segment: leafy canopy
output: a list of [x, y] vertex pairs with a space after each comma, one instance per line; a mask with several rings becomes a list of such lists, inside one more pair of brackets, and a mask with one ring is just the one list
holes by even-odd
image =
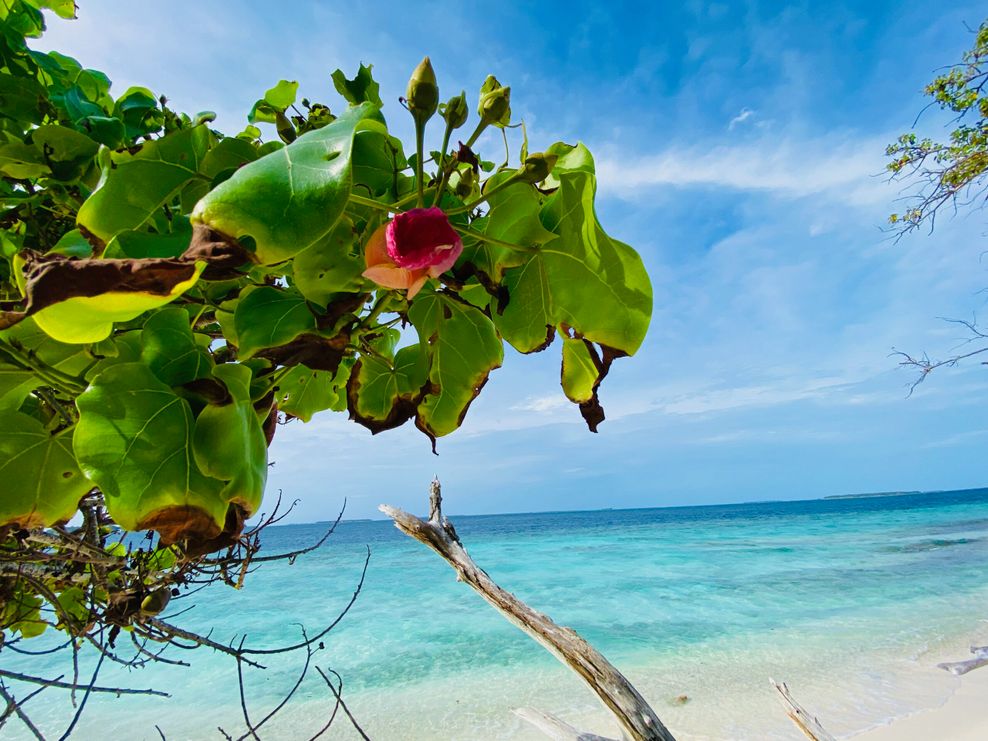
[[[427, 58], [415, 71], [407, 98], [418, 131], [412, 155], [389, 132], [371, 67], [361, 65], [353, 80], [337, 69], [331, 79], [343, 99], [331, 107], [299, 98], [297, 82], [278, 80], [252, 107], [245, 130], [231, 137], [213, 129], [209, 111], [192, 116], [170, 110], [165, 99], [145, 88], [132, 88], [115, 98], [108, 77], [63, 54], [34, 52], [25, 41], [44, 32], [43, 6], [71, 18], [73, 3], [6, 0], [0, 6], [0, 435], [4, 466], [0, 541], [15, 549], [17, 531], [66, 522], [84, 495], [101, 494], [110, 519], [125, 530], [152, 530], [184, 560], [237, 541], [244, 519], [257, 512], [264, 491], [268, 447], [278, 423], [336, 410], [375, 433], [412, 422], [433, 442], [457, 429], [491, 374], [503, 362], [505, 342], [522, 353], [541, 351], [561, 334], [561, 385], [594, 431], [604, 417], [597, 392], [614, 359], [635, 353], [643, 341], [651, 313], [651, 286], [637, 252], [607, 234], [594, 214], [596, 179], [593, 158], [584, 145], [556, 143], [533, 155], [525, 141], [517, 164], [488, 162], [473, 148], [484, 129], [511, 125], [510, 91], [491, 76], [483, 84], [469, 142], [450, 148], [452, 133], [470, 119], [465, 93], [438, 105], [439, 89]], [[415, 292], [381, 286], [366, 276], [365, 246], [396, 213], [433, 205], [442, 209], [464, 247], [457, 262]], [[19, 585], [16, 598], [37, 618], [41, 596], [79, 588], [71, 579], [36, 592]], [[423, 152], [424, 128], [437, 112], [445, 124], [442, 150]], [[39, 627], [16, 609], [2, 627], [28, 635]], [[120, 598], [90, 591], [91, 614]], [[140, 614], [117, 609], [112, 620], [125, 624]], [[265, 141], [259, 126], [273, 126], [276, 138]]]

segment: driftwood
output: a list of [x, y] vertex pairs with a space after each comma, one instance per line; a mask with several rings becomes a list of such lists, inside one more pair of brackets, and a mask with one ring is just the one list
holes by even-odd
[[[559, 626], [547, 616], [534, 610], [512, 594], [498, 586], [468, 555], [449, 520], [442, 515], [440, 484], [434, 479], [431, 488], [429, 520], [423, 520], [399, 509], [383, 504], [378, 508], [393, 519], [398, 529], [431, 548], [452, 566], [461, 580], [467, 583], [504, 616], [568, 666], [592, 689], [615, 718], [626, 736], [634, 741], [675, 741], [673, 737], [638, 691], [607, 659], [570, 628]], [[588, 734], [583, 734], [555, 718], [536, 711], [522, 711], [521, 716], [555, 738], [588, 741], [601, 738]]]
[[613, 740], [590, 733], [582, 732], [553, 715], [533, 708], [523, 708], [514, 710], [515, 714], [548, 736], [556, 741], [611, 741]]
[[956, 676], [959, 676], [988, 664], [988, 646], [980, 646], [982, 647], [971, 646], [970, 651], [976, 658], [955, 662], [946, 662], [938, 664], [937, 667], [945, 670]]
[[788, 716], [806, 737], [814, 741], [835, 741], [834, 737], [823, 728], [818, 719], [807, 711], [794, 700], [788, 687], [784, 682], [780, 682], [770, 679], [770, 683], [775, 687], [784, 706]]

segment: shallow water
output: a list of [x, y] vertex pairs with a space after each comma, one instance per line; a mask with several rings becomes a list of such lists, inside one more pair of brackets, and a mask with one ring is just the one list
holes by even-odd
[[[961, 657], [969, 642], [988, 639], [984, 618], [988, 611], [988, 490], [893, 497], [675, 508], [453, 518], [471, 554], [495, 580], [562, 624], [573, 626], [625, 671], [679, 738], [798, 739], [767, 684], [770, 676], [787, 681], [796, 696], [836, 734], [846, 735], [913, 710], [943, 703], [958, 681], [934, 665], [946, 655]], [[539, 738], [512, 715], [512, 708], [534, 705], [591, 731], [616, 733], [593, 696], [549, 656], [472, 593], [439, 558], [382, 521], [343, 523], [324, 548], [293, 564], [269, 563], [249, 579], [247, 589], [211, 588], [179, 622], [226, 642], [246, 632], [248, 644], [262, 648], [296, 640], [301, 622], [312, 632], [331, 621], [353, 593], [368, 545], [372, 554], [364, 588], [352, 610], [327, 637], [315, 661], [342, 674], [348, 705], [370, 736], [377, 739], [474, 739]], [[227, 657], [200, 651], [172, 656], [192, 661], [192, 668], [158, 666], [128, 675], [109, 667], [100, 682], [165, 687], [172, 699], [94, 697], [79, 726], [78, 738], [158, 739], [157, 723], [168, 739], [218, 738], [217, 725], [237, 730], [240, 713], [235, 667]], [[305, 739], [323, 724], [333, 705], [316, 675], [262, 738]], [[271, 661], [267, 672], [247, 672], [246, 683], [255, 717], [263, 716], [293, 682], [302, 657]], [[324, 524], [270, 528], [264, 553], [293, 549], [318, 539]], [[43, 695], [32, 701], [36, 718], [52, 731], [65, 727], [65, 699]], [[66, 672], [46, 657], [12, 659], [4, 654], [4, 667], [51, 675]], [[352, 736], [338, 720], [332, 738]]]

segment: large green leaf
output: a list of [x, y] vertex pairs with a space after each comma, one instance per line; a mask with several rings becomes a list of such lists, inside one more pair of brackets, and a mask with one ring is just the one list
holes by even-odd
[[193, 439], [193, 450], [198, 468], [208, 475], [225, 483], [223, 494], [226, 501], [240, 505], [248, 516], [259, 508], [263, 494], [267, 471], [267, 443], [258, 418], [253, 408], [250, 394], [251, 370], [243, 365], [227, 363], [214, 368], [214, 376], [225, 384], [232, 398], [230, 403], [208, 405], [197, 417]]
[[205, 267], [205, 263], [200, 262], [195, 265], [192, 276], [173, 285], [167, 294], [159, 294], [146, 291], [111, 291], [91, 296], [75, 296], [38, 310], [33, 316], [39, 327], [52, 337], [62, 342], [83, 344], [102, 341], [112, 333], [114, 323], [132, 320], [145, 312], [168, 304], [195, 284]]
[[303, 134], [291, 144], [244, 166], [204, 197], [194, 209], [193, 221], [203, 223], [231, 238], [249, 237], [254, 241], [256, 259], [263, 264], [272, 264], [288, 259], [329, 233], [344, 209], [351, 190], [351, 153], [354, 134], [362, 122], [369, 118], [379, 118], [378, 107], [365, 103], [351, 108], [328, 126]]
[[171, 199], [193, 178], [199, 177], [200, 164], [209, 144], [210, 132], [204, 124], [175, 132], [156, 140], [144, 142], [135, 153], [104, 150], [100, 155], [102, 176], [96, 189], [79, 209], [77, 220], [80, 225], [105, 242], [121, 232], [138, 228]]
[[99, 144], [88, 136], [65, 126], [45, 125], [32, 131], [32, 142], [42, 155], [56, 178], [67, 181], [79, 178], [86, 172], [99, 149]]
[[367, 267], [351, 221], [343, 216], [330, 233], [298, 254], [293, 261], [294, 284], [306, 299], [325, 307], [338, 293], [355, 293], [366, 289], [370, 283], [362, 274]]
[[469, 406], [487, 380], [490, 372], [501, 365], [503, 358], [503, 346], [490, 319], [478, 309], [437, 293], [421, 295], [411, 305], [408, 314], [430, 358], [429, 382], [431, 387], [418, 406], [416, 425], [433, 438], [448, 434], [460, 426]]
[[236, 307], [234, 317], [236, 335], [239, 342], [239, 358], [248, 359], [261, 349], [284, 345], [302, 334], [316, 329], [316, 321], [304, 298], [295, 292], [263, 286], [242, 297]]
[[[542, 200], [538, 191], [530, 183], [518, 182], [495, 193], [488, 200], [489, 212], [478, 227], [481, 232], [494, 239], [532, 249], [551, 241], [557, 236], [546, 229], [540, 220]], [[501, 282], [505, 269], [522, 265], [529, 256], [526, 252], [495, 245], [480, 240], [466, 246], [464, 250], [464, 259], [474, 264], [495, 282]], [[488, 189], [496, 187], [498, 183], [512, 176], [511, 171], [492, 176], [486, 185]]]
[[400, 140], [389, 135], [385, 124], [375, 121], [364, 121], [354, 137], [352, 155], [352, 175], [354, 192], [365, 197], [380, 198], [395, 200], [398, 196], [397, 180], [400, 172], [408, 166]]
[[[76, 399], [80, 416], [72, 444], [82, 471], [103, 491], [108, 511], [118, 525], [127, 530], [145, 529], [173, 515], [186, 518], [188, 527], [199, 530], [211, 524], [216, 533], [223, 527], [229, 505], [222, 492], [225, 483], [204, 475], [197, 466], [192, 453], [192, 437], [196, 423], [188, 403], [157, 378], [144, 363], [123, 363], [111, 366], [94, 378], [89, 388]], [[197, 513], [205, 514], [205, 523], [196, 518]]]
[[571, 338], [563, 338], [561, 373], [561, 384], [567, 398], [576, 403], [588, 402], [593, 396], [599, 375], [599, 371], [591, 356], [586, 344], [583, 340]]
[[373, 65], [366, 66], [361, 63], [354, 80], [349, 80], [339, 68], [332, 73], [332, 80], [337, 91], [352, 105], [358, 105], [365, 102], [369, 102], [379, 107], [383, 106], [379, 91], [379, 84], [373, 79], [372, 72]]
[[348, 407], [352, 418], [375, 433], [399, 426], [417, 413], [417, 405], [423, 394], [422, 388], [428, 379], [429, 359], [421, 343], [401, 348], [391, 360], [387, 356], [363, 355], [351, 374], [347, 387]]
[[278, 383], [276, 399], [280, 411], [298, 418], [305, 422], [309, 422], [315, 413], [329, 409], [340, 412], [346, 408], [346, 397], [345, 388], [354, 362], [345, 360], [335, 374], [327, 371], [312, 370], [303, 365], [297, 365], [287, 372]]
[[545, 346], [553, 328], [564, 324], [592, 342], [632, 355], [642, 343], [650, 320], [652, 304], [651, 286], [640, 257], [631, 247], [609, 237], [597, 222], [593, 207], [595, 183], [589, 152], [582, 145], [554, 145], [548, 152], [561, 155], [552, 173], [559, 187], [547, 200], [541, 214], [543, 225], [559, 237], [538, 250], [524, 265], [506, 271], [504, 285], [508, 288], [510, 299], [503, 313], [494, 315], [495, 323], [505, 339], [521, 352], [531, 352]]
[[3, 482], [3, 493], [0, 497], [0, 526], [14, 524], [25, 528], [44, 527], [70, 519], [77, 509], [79, 500], [93, 487], [80, 471], [72, 451], [72, 427], [53, 435], [35, 418], [15, 411], [0, 412], [0, 478]]
[[224, 173], [235, 170], [245, 164], [258, 159], [257, 148], [252, 142], [234, 137], [228, 137], [223, 139], [207, 152], [201, 164], [200, 171], [204, 176], [212, 180]]
[[169, 307], [153, 313], [144, 325], [142, 335], [142, 360], [160, 380], [170, 386], [182, 385], [198, 379], [211, 377], [213, 364], [207, 349], [211, 340], [207, 335], [193, 333], [190, 327], [188, 313], [181, 308]]

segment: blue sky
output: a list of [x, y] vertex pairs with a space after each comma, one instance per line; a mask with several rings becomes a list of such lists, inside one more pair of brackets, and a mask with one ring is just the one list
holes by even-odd
[[[882, 177], [885, 145], [911, 126], [925, 102], [920, 91], [938, 67], [957, 61], [983, 18], [984, 4], [960, 1], [934, 15], [926, 4], [901, 2], [725, 3], [518, 3], [294, 3], [285, 11], [270, 3], [81, 2], [77, 22], [53, 20], [37, 48], [61, 50], [110, 75], [118, 95], [135, 83], [165, 94], [180, 111], [216, 110], [219, 129], [238, 132], [253, 101], [280, 78], [299, 80], [302, 94], [338, 106], [329, 72], [373, 62], [393, 132], [410, 142], [411, 122], [396, 102], [415, 63], [430, 54], [445, 98], [466, 88], [470, 101], [488, 72], [512, 87], [513, 118], [526, 120], [533, 151], [559, 140], [585, 142], [598, 158], [598, 214], [607, 231], [641, 251], [656, 290], [653, 324], [641, 353], [616, 364], [601, 393], [608, 419], [593, 436], [558, 388], [558, 349], [525, 358], [510, 351], [457, 433], [441, 440], [437, 458], [420, 432], [402, 429], [374, 436], [337, 414], [281, 428], [275, 441], [269, 489], [303, 500], [294, 521], [329, 519], [347, 497], [349, 517], [374, 517], [381, 501], [421, 511], [431, 476], [440, 475], [451, 514], [670, 505], [811, 497], [868, 491], [964, 488], [988, 484], [983, 452], [988, 444], [988, 372], [975, 362], [936, 373], [907, 398], [912, 372], [896, 368], [892, 348], [948, 356], [965, 334], [937, 317], [970, 318], [984, 310], [986, 212], [939, 220], [935, 234], [914, 234], [894, 244], [880, 229], [902, 190]], [[918, 130], [940, 136], [950, 129], [946, 118], [930, 112], [919, 119]]]

